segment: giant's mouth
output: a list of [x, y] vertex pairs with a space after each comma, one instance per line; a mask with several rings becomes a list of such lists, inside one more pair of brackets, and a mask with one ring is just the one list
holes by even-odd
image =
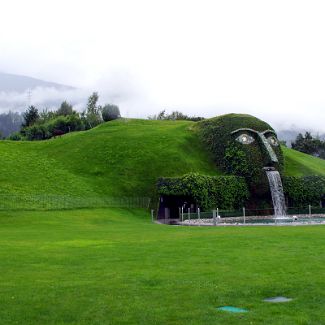
[[277, 170], [273, 167], [267, 166], [269, 167], [263, 167], [262, 169], [265, 171], [273, 171]]

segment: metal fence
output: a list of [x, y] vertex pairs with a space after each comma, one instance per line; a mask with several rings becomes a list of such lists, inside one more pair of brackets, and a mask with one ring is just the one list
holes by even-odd
[[0, 210], [54, 210], [67, 209], [90, 208], [105, 208], [109, 207], [124, 208], [149, 208], [150, 202], [150, 198], [146, 197], [79, 197], [71, 196], [49, 195], [0, 195]]
[[[270, 217], [274, 216], [274, 208], [260, 209], [251, 209], [241, 208], [243, 209], [231, 210], [225, 210], [219, 209], [208, 211], [203, 212], [198, 209], [195, 212], [187, 211], [180, 209], [180, 219], [183, 220], [213, 219], [214, 218], [236, 218], [263, 217]], [[309, 216], [314, 215], [325, 214], [325, 207], [313, 206], [310, 205], [306, 207], [289, 207], [286, 209], [286, 213], [288, 216], [301, 215]]]

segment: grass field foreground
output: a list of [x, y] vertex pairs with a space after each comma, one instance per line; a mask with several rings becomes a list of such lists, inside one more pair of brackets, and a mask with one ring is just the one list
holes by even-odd
[[[142, 210], [97, 209], [87, 210], [41, 212], [0, 212], [0, 267], [1, 271], [0, 292], [0, 319], [3, 324], [194, 324], [323, 324], [325, 317], [324, 277], [325, 271], [325, 230], [324, 226], [278, 227], [241, 227], [229, 228], [165, 226], [151, 223], [148, 213]], [[247, 308], [250, 312], [243, 314], [233, 314], [215, 310], [225, 305]], [[264, 303], [262, 299], [278, 295], [290, 297], [295, 300], [284, 304]]]

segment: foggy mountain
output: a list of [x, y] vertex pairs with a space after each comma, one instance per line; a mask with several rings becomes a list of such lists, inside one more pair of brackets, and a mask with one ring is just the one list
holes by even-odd
[[24, 112], [29, 105], [33, 105], [41, 109], [49, 108], [50, 109], [57, 108], [63, 100], [68, 100], [74, 105], [79, 103], [84, 100], [85, 95], [84, 92], [77, 88], [67, 85], [42, 80], [26, 76], [4, 73], [0, 72], [0, 113], [11, 111]]
[[75, 88], [73, 87], [52, 82], [45, 81], [38, 79], [30, 77], [5, 73], [0, 72], [0, 92], [19, 92], [17, 93], [25, 92], [29, 90], [32, 90], [38, 87], [47, 88], [54, 88], [58, 90], [70, 90]]

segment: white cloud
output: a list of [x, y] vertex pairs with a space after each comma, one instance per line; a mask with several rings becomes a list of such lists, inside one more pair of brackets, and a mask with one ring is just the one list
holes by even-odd
[[32, 76], [76, 86], [80, 88], [99, 90], [103, 100], [114, 101], [131, 116], [146, 116], [164, 108], [179, 109], [190, 114], [210, 116], [231, 111], [252, 113], [277, 125], [287, 126], [292, 123], [325, 131], [322, 122], [325, 117], [325, 44], [322, 39], [325, 28], [324, 12], [325, 6], [324, 1], [232, 1], [186, 1], [180, 0], [166, 1], [70, 1], [12, 0], [2, 2], [2, 18], [0, 22], [0, 70]]

